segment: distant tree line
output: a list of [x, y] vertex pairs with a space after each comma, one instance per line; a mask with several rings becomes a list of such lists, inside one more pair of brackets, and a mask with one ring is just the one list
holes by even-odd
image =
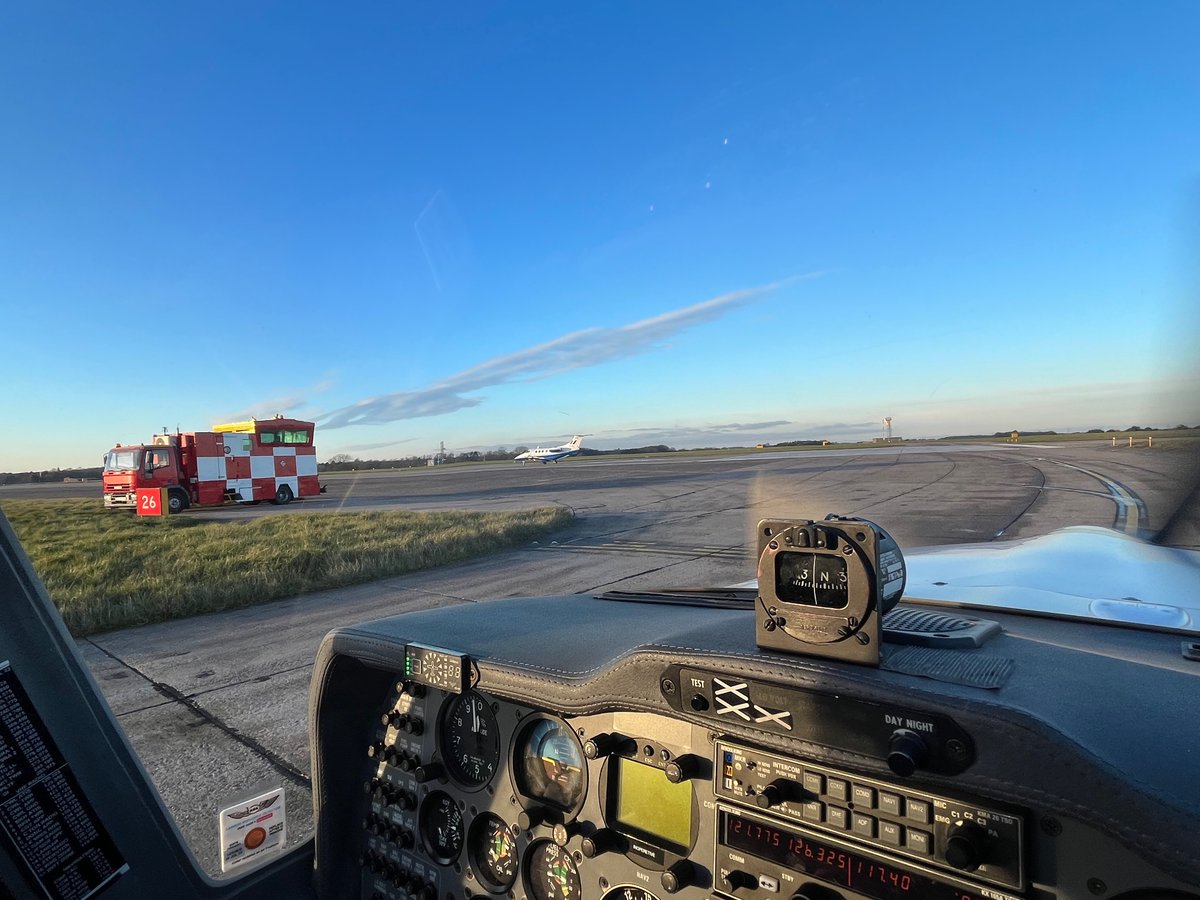
[[51, 469], [42, 471], [12, 472], [0, 472], [0, 486], [11, 484], [46, 483], [61, 482], [66, 479], [79, 480], [99, 480], [103, 471], [103, 467], [91, 467], [87, 468]]
[[[381, 460], [363, 460], [344, 453], [335, 455], [318, 466], [320, 472], [356, 471], [384, 469], [418, 468], [436, 464], [469, 463], [487, 461], [512, 460], [515, 456], [530, 449], [524, 446], [518, 446], [510, 449], [502, 447], [494, 450], [480, 451], [449, 452], [435, 456], [413, 456]], [[618, 454], [674, 453], [676, 449], [665, 445], [653, 445], [638, 448], [606, 450], [582, 448], [579, 456], [598, 456]]]
[[[981, 439], [990, 437], [997, 438], [1007, 438], [1013, 431], [1017, 431], [1022, 437], [1054, 436], [1061, 433], [1053, 430], [1035, 430], [1012, 429], [1005, 431], [998, 431], [991, 434], [974, 434], [948, 435], [937, 440]], [[1190, 426], [1180, 424], [1173, 427], [1159, 428], [1134, 425], [1124, 429], [1111, 428], [1107, 429], [1095, 428], [1088, 429], [1082, 433], [1093, 434], [1122, 434], [1132, 432], [1148, 432], [1200, 430], [1200, 425]], [[1065, 432], [1061, 434], [1081, 433], [1082, 432]]]

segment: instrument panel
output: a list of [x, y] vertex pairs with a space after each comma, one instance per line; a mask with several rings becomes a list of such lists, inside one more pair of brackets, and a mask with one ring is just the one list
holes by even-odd
[[789, 896], [1005, 900], [1023, 885], [1022, 813], [922, 792], [721, 739], [707, 730], [653, 714], [617, 713], [566, 718], [473, 689], [455, 695], [400, 678], [362, 757], [364, 781], [361, 898], [429, 899], [504, 896], [529, 900], [664, 900], [665, 896], [698, 891], [744, 900]]
[[[411, 614], [331, 633], [317, 658], [312, 703], [317, 895], [364, 900], [885, 900], [1060, 900], [1098, 896], [1110, 900], [1194, 900], [1195, 833], [1187, 814], [1137, 780], [1119, 778], [1092, 756], [1127, 750], [1115, 733], [1084, 747], [1041, 725], [1031, 712], [1046, 694], [1039, 666], [1046, 644], [995, 641], [987, 650], [1014, 654], [1013, 683], [1003, 690], [941, 686], [930, 680], [825, 661], [800, 663], [754, 647], [751, 617], [738, 612], [621, 605], [586, 597], [519, 599]], [[1144, 763], [1157, 766], [1174, 748], [1167, 743]], [[1071, 711], [1072, 705], [1051, 697], [1045, 708]], [[441, 637], [452, 652], [424, 643]]]

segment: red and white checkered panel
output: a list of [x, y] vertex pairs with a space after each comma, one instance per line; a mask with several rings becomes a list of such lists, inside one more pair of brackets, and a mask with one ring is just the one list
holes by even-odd
[[244, 502], [274, 499], [280, 487], [287, 485], [295, 498], [315, 496], [320, 493], [315, 447], [300, 445], [260, 445], [254, 435], [239, 433], [196, 433], [183, 436], [184, 443], [195, 456], [195, 473], [199, 504], [220, 503], [230, 489]]

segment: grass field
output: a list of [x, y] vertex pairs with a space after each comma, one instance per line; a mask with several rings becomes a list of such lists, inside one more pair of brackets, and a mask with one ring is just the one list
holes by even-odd
[[104, 510], [96, 500], [8, 500], [1, 506], [72, 633], [76, 636], [250, 605], [312, 591], [360, 583], [466, 559], [497, 550], [521, 545], [570, 523], [571, 512], [560, 508], [498, 513], [389, 511], [312, 514], [292, 513], [264, 517], [241, 523], [207, 522], [186, 516], [150, 520]]

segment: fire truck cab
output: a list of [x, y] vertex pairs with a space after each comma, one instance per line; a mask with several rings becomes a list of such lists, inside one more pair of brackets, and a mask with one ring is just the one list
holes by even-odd
[[212, 506], [228, 502], [253, 503], [268, 500], [279, 505], [320, 493], [314, 442], [314, 423], [280, 417], [214, 425], [211, 432], [156, 434], [149, 445], [118, 445], [106, 453], [103, 477], [104, 507], [111, 509], [135, 509], [138, 488], [166, 488], [170, 513], [179, 512], [191, 505]]

